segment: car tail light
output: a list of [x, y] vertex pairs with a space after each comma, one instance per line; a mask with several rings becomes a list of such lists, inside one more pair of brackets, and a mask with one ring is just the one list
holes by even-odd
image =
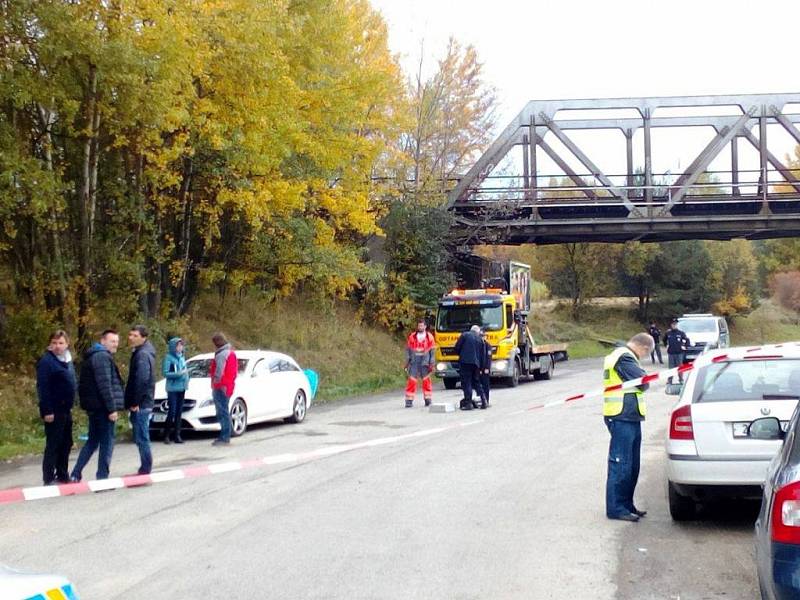
[[678, 408], [673, 412], [671, 417], [669, 438], [675, 440], [694, 440], [693, 427], [691, 415], [691, 405], [687, 404]]
[[800, 482], [794, 482], [779, 489], [775, 494], [772, 509], [772, 541], [791, 544], [800, 544]]

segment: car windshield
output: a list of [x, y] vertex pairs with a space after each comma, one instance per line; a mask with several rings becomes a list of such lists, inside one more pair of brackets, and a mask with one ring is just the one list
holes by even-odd
[[687, 319], [678, 319], [678, 328], [685, 333], [711, 333], [716, 332], [716, 320], [712, 318], [687, 318]]
[[[196, 359], [187, 362], [187, 370], [190, 378], [206, 378], [210, 377], [209, 371], [211, 363], [213, 359]], [[241, 375], [245, 370], [247, 366], [247, 359], [238, 359], [238, 374]]]
[[503, 311], [501, 303], [489, 305], [480, 305], [476, 304], [464, 305], [440, 306], [438, 312], [436, 330], [442, 332], [460, 332], [468, 330], [473, 325], [477, 325], [486, 329], [495, 331], [503, 328]]
[[698, 373], [693, 395], [693, 402], [768, 400], [797, 399], [800, 395], [800, 359], [752, 359], [748, 360], [712, 363], [701, 369]]

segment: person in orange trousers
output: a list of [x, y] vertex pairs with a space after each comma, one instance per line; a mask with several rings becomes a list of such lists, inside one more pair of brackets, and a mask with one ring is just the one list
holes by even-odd
[[434, 368], [434, 355], [435, 341], [433, 335], [427, 331], [427, 323], [424, 318], [420, 318], [417, 323], [417, 329], [408, 336], [406, 351], [406, 363], [405, 367], [408, 377], [405, 393], [405, 408], [412, 407], [416, 395], [417, 379], [421, 379], [425, 406], [430, 406], [432, 399], [432, 389], [431, 374]]

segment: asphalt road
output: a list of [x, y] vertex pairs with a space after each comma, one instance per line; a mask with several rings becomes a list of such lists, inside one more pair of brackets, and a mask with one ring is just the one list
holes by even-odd
[[[637, 493], [637, 505], [650, 511], [638, 524], [607, 520], [603, 514], [608, 434], [602, 422], [599, 399], [533, 410], [529, 407], [600, 386], [600, 360], [560, 362], [552, 381], [523, 383], [516, 389], [496, 388], [490, 410], [433, 415], [420, 406], [403, 409], [402, 392], [312, 408], [303, 425], [273, 424], [253, 428], [227, 448], [211, 447], [211, 437], [195, 436], [181, 447], [154, 442], [156, 469], [302, 452], [373, 440], [374, 445], [288, 465], [275, 465], [137, 488], [1, 506], [0, 562], [17, 569], [61, 573], [71, 578], [83, 599], [289, 598], [293, 599], [664, 598], [756, 598], [751, 530], [757, 507], [743, 505], [713, 508], [697, 523], [673, 525], [666, 508], [663, 442], [672, 398], [655, 391], [648, 394], [649, 412], [644, 434], [642, 478]], [[0, 467], [0, 489], [40, 483], [38, 462], [26, 461]], [[134, 472], [137, 465], [134, 445], [118, 444], [111, 476]], [[457, 401], [461, 392], [436, 388], [435, 400]], [[91, 476], [94, 460], [84, 474]]]

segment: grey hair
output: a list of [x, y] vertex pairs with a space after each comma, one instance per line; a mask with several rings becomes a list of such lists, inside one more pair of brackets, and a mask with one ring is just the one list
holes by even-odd
[[648, 333], [643, 332], [635, 335], [631, 338], [628, 343], [630, 345], [637, 345], [644, 348], [648, 348], [649, 352], [653, 352], [655, 347], [655, 341], [653, 337]]
[[471, 332], [480, 333], [480, 326], [476, 325], [472, 325], [470, 329]]

